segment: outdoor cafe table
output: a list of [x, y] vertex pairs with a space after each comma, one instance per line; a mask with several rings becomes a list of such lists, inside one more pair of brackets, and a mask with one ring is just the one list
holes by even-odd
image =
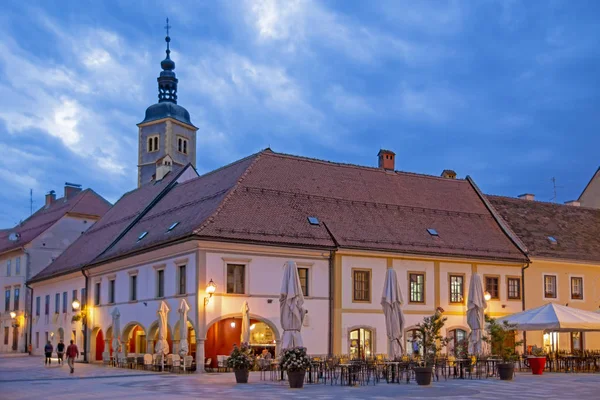
[[486, 376], [495, 376], [497, 368], [497, 364], [503, 360], [499, 358], [488, 358], [484, 361], [486, 361]]
[[[400, 362], [388, 361], [384, 362], [384, 363], [386, 370], [386, 380], [389, 385], [390, 381], [390, 375], [391, 377], [391, 383], [400, 383], [400, 367], [399, 369]], [[391, 374], [390, 372], [391, 369]]]
[[340, 383], [342, 387], [344, 384], [344, 376], [347, 375], [348, 379], [348, 386], [353, 386], [355, 382], [353, 382], [353, 368], [357, 367], [357, 364], [353, 363], [340, 363], [339, 365], [341, 370], [340, 377]]

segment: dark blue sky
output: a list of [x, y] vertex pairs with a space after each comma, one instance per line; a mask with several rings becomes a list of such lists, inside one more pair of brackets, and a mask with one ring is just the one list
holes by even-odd
[[598, 149], [600, 145], [600, 1], [397, 1], [203, 1], [41, 1], [37, 3], [12, 0], [3, 3], [0, 19], [0, 185], [0, 227], [10, 226], [29, 215], [29, 188], [34, 190], [34, 206], [42, 206], [44, 192], [53, 189], [61, 192], [65, 180], [93, 188], [113, 202], [136, 185], [137, 127], [147, 106], [157, 101], [157, 78], [164, 55], [164, 17], [170, 17], [173, 54], [179, 82], [179, 103], [188, 109], [198, 130], [198, 170], [205, 172], [269, 146], [276, 151], [363, 165], [375, 165], [378, 148], [390, 148], [397, 153], [396, 169], [438, 175], [445, 169], [455, 169], [460, 177], [470, 174], [485, 192], [514, 196], [527, 191], [548, 202], [554, 196], [551, 178], [555, 177], [559, 202], [577, 197], [600, 163]]

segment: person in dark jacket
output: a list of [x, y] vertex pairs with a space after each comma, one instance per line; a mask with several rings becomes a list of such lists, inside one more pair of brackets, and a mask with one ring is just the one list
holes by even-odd
[[63, 340], [61, 339], [56, 349], [59, 366], [60, 364], [64, 365], [64, 361], [63, 356], [64, 356], [65, 346]]
[[45, 356], [45, 365], [47, 364], [51, 364], [51, 358], [53, 350], [53, 347], [50, 341], [48, 341], [44, 348]]
[[75, 345], [73, 340], [71, 340], [69, 346], [68, 346], [66, 351], [67, 361], [70, 368], [70, 373], [74, 373], [74, 366], [75, 358], [79, 356], [79, 352], [77, 346]]

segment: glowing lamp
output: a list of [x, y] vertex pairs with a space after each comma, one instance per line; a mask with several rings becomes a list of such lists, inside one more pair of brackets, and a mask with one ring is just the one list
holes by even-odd
[[210, 296], [211, 296], [215, 293], [217, 286], [213, 281], [211, 278], [206, 288], [206, 293]]
[[10, 311], [10, 316], [13, 320], [14, 319], [16, 318], [16, 313], [13, 311], [11, 313]]
[[484, 294], [484, 298], [487, 302], [488, 301], [491, 299], [491, 294], [487, 291], [485, 291]]
[[235, 322], [231, 322], [230, 324], [231, 328], [235, 328], [236, 324]]
[[250, 330], [254, 330], [256, 326], [257, 325], [253, 324], [250, 326]]
[[73, 300], [72, 304], [72, 308], [75, 310], [79, 310], [79, 309], [81, 305], [82, 304], [78, 301], [80, 300], [74, 299], [76, 300]]

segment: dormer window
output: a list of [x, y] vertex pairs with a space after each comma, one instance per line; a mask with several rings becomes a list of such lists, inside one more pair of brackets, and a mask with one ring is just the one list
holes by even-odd
[[188, 139], [182, 137], [178, 137], [178, 152], [185, 154], [188, 154]]
[[148, 137], [147, 142], [147, 151], [150, 152], [155, 152], [159, 150], [159, 136], [157, 135], [153, 135]]

